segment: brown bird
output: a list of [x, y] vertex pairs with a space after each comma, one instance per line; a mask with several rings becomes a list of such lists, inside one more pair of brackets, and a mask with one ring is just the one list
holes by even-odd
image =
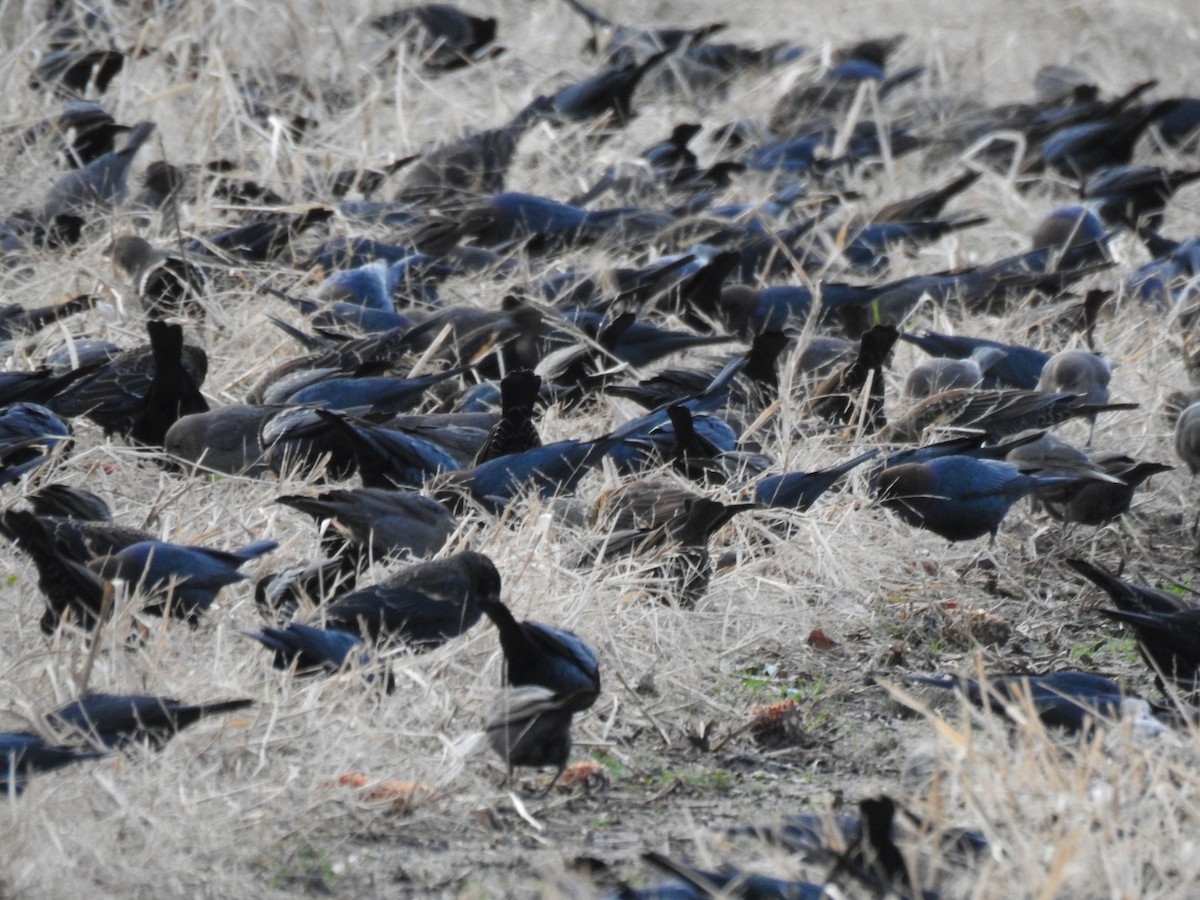
[[88, 217], [108, 211], [124, 202], [127, 191], [127, 179], [135, 154], [150, 137], [156, 124], [147, 121], [132, 125], [122, 149], [104, 154], [82, 168], [67, 173], [52, 187], [37, 217], [38, 221], [49, 226], [62, 216]]
[[469, 134], [459, 139], [434, 148], [410, 165], [395, 199], [401, 203], [434, 204], [477, 202], [482, 198], [492, 196], [504, 190], [508, 172], [522, 136], [549, 106], [548, 98], [537, 97], [516, 114], [510, 122], [500, 127]]
[[1137, 408], [1137, 404], [1091, 404], [1081, 395], [1070, 393], [1042, 393], [1037, 391], [957, 389], [936, 394], [920, 402], [902, 417], [880, 431], [880, 440], [902, 442], [918, 442], [926, 429], [935, 426], [983, 431], [993, 439], [1029, 430], [1043, 430], [1079, 416], [1093, 416], [1099, 412]]
[[1108, 389], [1112, 371], [1112, 362], [1097, 354], [1082, 350], [1072, 349], [1062, 351], [1052, 356], [1042, 370], [1037, 389], [1044, 392], [1067, 392], [1084, 395], [1088, 404], [1103, 404], [1108, 402], [1110, 394]]
[[284, 408], [279, 406], [242, 406], [238, 405], [185, 415], [171, 425], [164, 437], [164, 448], [168, 454], [193, 466], [226, 474], [258, 476], [269, 470], [260, 437], [263, 425]]
[[601, 493], [596, 497], [589, 518], [594, 525], [603, 524], [614, 532], [643, 529], [653, 529], [678, 518], [684, 514], [688, 503], [703, 495], [673, 483], [656, 480], [638, 480]]
[[1002, 350], [992, 347], [982, 346], [975, 349], [970, 356], [965, 358], [933, 357], [923, 360], [909, 373], [904, 386], [904, 395], [919, 400], [947, 390], [958, 389], [971, 389], [979, 387], [991, 368], [1006, 358], [1007, 354]]
[[1045, 503], [1045, 509], [1055, 518], [1066, 522], [1094, 526], [1104, 525], [1128, 511], [1136, 490], [1153, 475], [1172, 470], [1172, 466], [1149, 461], [1140, 462], [1121, 453], [1092, 454], [1091, 460], [1103, 472], [1120, 482], [1092, 480], [1082, 484], [1062, 503]]
[[949, 201], [978, 180], [982, 173], [978, 171], [968, 171], [941, 188], [922, 193], [916, 196], [892, 203], [877, 211], [871, 218], [872, 223], [893, 222], [917, 222], [938, 218]]
[[[663, 511], [648, 514], [648, 518], [641, 520], [657, 523], [610, 532], [600, 543], [581, 554], [578, 564], [585, 565], [597, 561], [632, 556], [647, 558], [652, 564], [648, 576], [653, 594], [666, 602], [674, 602], [681, 608], [692, 608], [706, 593], [713, 571], [708, 545], [713, 535], [739, 512], [759, 508], [757, 503], [726, 504], [701, 496], [666, 489], [661, 492], [649, 488], [635, 502], [639, 505], [649, 502], [656, 493], [662, 501]], [[622, 516], [617, 512], [615, 521], [622, 522]]]
[[1176, 453], [1187, 466], [1193, 477], [1200, 473], [1200, 402], [1188, 406], [1180, 413], [1176, 423], [1175, 432], [1175, 445]]
[[206, 293], [208, 279], [201, 267], [185, 258], [155, 247], [138, 235], [128, 234], [117, 238], [107, 250], [115, 265], [134, 281], [143, 310], [154, 319], [182, 314], [204, 317], [205, 311], [202, 300]]

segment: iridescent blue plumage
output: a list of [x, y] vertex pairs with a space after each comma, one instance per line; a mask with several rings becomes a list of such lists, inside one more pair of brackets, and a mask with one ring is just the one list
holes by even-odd
[[878, 490], [881, 501], [912, 526], [932, 531], [951, 541], [969, 540], [995, 532], [1013, 504], [1038, 488], [1068, 483], [1076, 479], [1066, 477], [1023, 474], [1015, 465], [1005, 462], [957, 455], [943, 457], [922, 463], [904, 463], [884, 469], [878, 476]]

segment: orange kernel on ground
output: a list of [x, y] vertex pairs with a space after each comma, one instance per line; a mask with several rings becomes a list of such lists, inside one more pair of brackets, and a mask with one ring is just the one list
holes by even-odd
[[751, 718], [746, 729], [752, 741], [760, 747], [773, 748], [781, 748], [787, 746], [802, 746], [812, 743], [803, 728], [803, 720], [799, 704], [795, 701], [788, 699], [766, 706], [755, 707], [752, 711]]
[[419, 782], [396, 780], [387, 780], [372, 784], [366, 775], [359, 773], [346, 773], [337, 777], [335, 784], [360, 790], [362, 799], [373, 801], [388, 801], [397, 812], [408, 812], [420, 802], [432, 798], [435, 794], [434, 789]]
[[807, 643], [817, 649], [824, 650], [832, 649], [837, 644], [820, 628], [818, 627], [811, 630], [806, 639]]
[[798, 702], [789, 699], [765, 706], [757, 706], [752, 709], [751, 716], [750, 731], [754, 731], [771, 727], [782, 719], [798, 712]]
[[575, 786], [586, 785], [596, 780], [607, 780], [607, 772], [601, 764], [591, 760], [583, 760], [567, 767], [560, 776], [557, 782], [557, 787], [561, 789], [568, 789]]

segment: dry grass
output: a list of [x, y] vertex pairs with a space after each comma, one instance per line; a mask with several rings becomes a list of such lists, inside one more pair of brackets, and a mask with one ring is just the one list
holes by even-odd
[[[818, 871], [758, 845], [726, 845], [719, 829], [888, 791], [929, 822], [932, 835], [908, 844], [949, 896], [1181, 897], [1200, 891], [1195, 866], [1200, 736], [1187, 730], [1147, 740], [1124, 725], [1067, 745], [1033, 725], [1015, 730], [915, 691], [919, 717], [865, 677], [869, 672], [1096, 666], [1151, 694], [1154, 688], [1116, 631], [1082, 610], [1085, 592], [1057, 561], [1064, 549], [1187, 581], [1196, 549], [1184, 531], [1196, 496], [1183, 472], [1156, 477], [1125, 527], [1061, 536], [1058, 528], [1015, 510], [991, 552], [997, 571], [970, 565], [981, 550], [910, 530], [870, 505], [859, 478], [795, 520], [786, 540], [750, 516], [735, 521], [717, 542], [740, 553], [693, 612], [639, 600], [637, 568], [572, 569], [567, 562], [588, 538], [562, 530], [538, 502], [463, 532], [461, 541], [494, 557], [516, 614], [576, 629], [599, 651], [606, 693], [576, 727], [576, 757], [602, 760], [610, 786], [517, 805], [478, 733], [501, 676], [496, 635], [486, 624], [428, 656], [396, 655], [397, 694], [383, 697], [351, 678], [296, 682], [270, 669], [268, 657], [236, 633], [258, 622], [248, 587], [229, 589], [199, 629], [163, 628], [138, 650], [122, 649], [109, 629], [90, 681], [94, 689], [155, 692], [192, 700], [247, 696], [258, 702], [249, 714], [200, 725], [155, 754], [117, 757], [33, 780], [22, 798], [0, 798], [0, 896], [294, 896], [298, 894], [526, 896], [590, 890], [569, 868], [578, 856], [603, 858], [623, 877], [646, 878], [635, 857], [652, 846], [713, 863], [759, 861], [769, 871], [820, 878]], [[158, 47], [118, 76], [103, 101], [122, 123], [152, 118], [160, 126], [145, 158], [188, 163], [229, 156], [285, 195], [336, 167], [380, 162], [506, 119], [530, 97], [593, 69], [577, 51], [587, 33], [573, 13], [554, 0], [470, 3], [499, 15], [506, 56], [475, 69], [432, 78], [403, 61], [382, 66], [366, 20], [390, 7], [362, 2], [258, 5], [196, 0], [143, 22], [134, 9], [101, 3], [119, 25], [119, 44]], [[674, 23], [729, 18], [731, 40], [795, 39], [818, 55], [854, 37], [909, 31], [903, 61], [928, 65], [932, 75], [903, 97], [934, 111], [948, 96], [995, 102], [1029, 98], [1032, 74], [1047, 62], [1083, 66], [1111, 93], [1153, 76], [1171, 93], [1191, 89], [1198, 24], [1188, 2], [1075, 4], [914, 2], [764, 3], [735, 9], [709, 0], [642, 3], [603, 3], [616, 19]], [[78, 450], [50, 474], [110, 499], [119, 519], [173, 540], [231, 547], [268, 534], [281, 550], [247, 568], [251, 575], [319, 552], [309, 520], [272, 502], [301, 482], [169, 475], [80, 422]], [[592, 151], [577, 133], [538, 127], [525, 140], [509, 184], [560, 198], [579, 191], [609, 162], [632, 157], [679, 121], [760, 117], [815, 56], [763, 78], [736, 81], [724, 97], [671, 98], [643, 91], [629, 132]], [[1152, 459], [1172, 459], [1169, 430], [1158, 412], [1164, 394], [1186, 384], [1171, 322], [1129, 303], [1110, 311], [1097, 337], [1119, 363], [1112, 392], [1142, 408], [1102, 422], [1097, 443]], [[6, 725], [21, 728], [70, 696], [87, 648], [75, 635], [47, 642], [36, 626], [41, 602], [32, 565], [5, 546], [0, 660]], [[109, 235], [98, 234], [70, 254], [37, 256], [25, 273], [0, 277], [6, 298], [32, 306], [98, 287], [111, 291], [111, 305], [11, 348], [10, 367], [29, 367], [69, 332], [140, 344], [145, 328], [102, 252]], [[239, 402], [258, 372], [296, 352], [264, 316], [290, 314], [254, 291], [260, 279], [291, 289], [301, 273], [282, 270], [221, 292], [208, 323], [194, 334], [211, 356], [206, 391], [214, 403]], [[1036, 220], [1063, 198], [1043, 189], [1019, 194], [1003, 178], [987, 175], [958, 203], [992, 221], [896, 264], [897, 275], [998, 258], [1023, 247]], [[32, 50], [42, 45], [38, 3], [5, 5], [0, 60], [0, 126], [18, 132], [59, 107], [26, 87]], [[304, 146], [244, 115], [233, 76], [296, 73], [310, 90], [295, 108], [320, 122]], [[795, 434], [786, 408], [765, 441], [784, 467], [815, 469], [862, 451], [864, 442]], [[743, 733], [754, 707], [788, 695], [799, 701], [808, 741], [769, 752]], [[17, 154], [11, 137], [0, 151], [6, 207], [34, 204], [57, 175], [44, 153]], [[919, 153], [854, 184], [874, 206], [946, 178], [953, 162], [924, 167]], [[981, 827], [994, 849], [966, 868], [939, 859], [935, 832], [950, 826]], [[928, 306], [914, 316], [920, 326], [1020, 336], [1031, 313], [967, 324]], [[549, 438], [598, 434], [633, 410], [612, 400], [605, 416], [586, 421], [550, 413], [544, 428]], [[1171, 205], [1167, 234], [1197, 233], [1200, 194], [1192, 189]], [[448, 286], [446, 300], [494, 306], [505, 286], [461, 281]], [[184, 228], [199, 231], [227, 221], [223, 208], [204, 196], [187, 205]], [[429, 786], [404, 810], [368, 786], [391, 779]], [[192, 79], [166, 55], [182, 58], [199, 35], [209, 52]], [[920, 354], [901, 346], [894, 361], [890, 397]], [[617, 482], [606, 470], [583, 482], [584, 499]], [[765, 197], [768, 188], [750, 177], [731, 196]], [[1126, 266], [1145, 256], [1124, 238], [1117, 252]], [[1009, 637], [989, 644], [977, 610]], [[805, 640], [817, 627], [836, 643], [822, 651]], [[367, 791], [336, 782], [349, 772], [367, 776]], [[601, 266], [607, 257], [589, 250], [571, 258]]]

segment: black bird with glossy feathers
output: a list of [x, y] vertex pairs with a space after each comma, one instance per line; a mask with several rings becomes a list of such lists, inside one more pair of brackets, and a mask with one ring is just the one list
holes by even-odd
[[72, 432], [68, 425], [47, 407], [28, 402], [16, 402], [0, 408], [0, 485], [10, 484], [47, 462], [56, 448], [69, 446]]
[[1176, 595], [1161, 589], [1138, 585], [1119, 577], [1105, 568], [1080, 558], [1069, 557], [1064, 560], [1071, 568], [1105, 591], [1119, 610], [1130, 612], [1155, 613], [1173, 613], [1191, 608]]
[[152, 320], [147, 322], [153, 360], [153, 375], [145, 396], [143, 406], [128, 435], [131, 441], [144, 446], [159, 449], [164, 447], [166, 434], [177, 421], [185, 416], [209, 412], [209, 405], [199, 389], [203, 379], [197, 380], [184, 358], [183, 326]]
[[568, 5], [583, 18], [593, 30], [593, 34], [584, 47], [586, 51], [603, 56], [610, 65], [634, 64], [639, 58], [661, 51], [673, 52], [690, 45], [697, 44], [726, 27], [725, 22], [716, 22], [690, 28], [677, 27], [655, 28], [644, 28], [615, 23], [578, 0], [564, 0]]
[[631, 61], [608, 67], [582, 81], [561, 88], [550, 99], [549, 117], [578, 121], [596, 118], [610, 112], [618, 126], [625, 126], [634, 116], [632, 98], [637, 87], [648, 71], [670, 54], [671, 50], [665, 49], [654, 53], [642, 61]]
[[501, 577], [492, 561], [481, 553], [468, 551], [441, 559], [412, 566], [375, 585], [355, 591], [336, 600], [325, 609], [324, 621], [327, 628], [349, 632], [372, 642], [398, 641], [416, 651], [432, 649], [472, 628], [482, 616], [481, 602], [501, 596]]
[[1024, 474], [1010, 463], [964, 456], [946, 456], [924, 463], [906, 463], [885, 468], [878, 476], [878, 492], [881, 502], [912, 526], [932, 531], [952, 542], [973, 539], [989, 533], [994, 538], [1001, 522], [1015, 502], [1041, 487], [1069, 483], [1073, 478]]
[[1124, 225], [1130, 228], [1148, 227], [1154, 229], [1161, 228], [1166, 205], [1178, 190], [1200, 179], [1200, 170], [1169, 170], [1155, 166], [1119, 166], [1099, 171], [1091, 176], [1080, 189], [1080, 198], [1094, 201], [1098, 215], [1107, 223]]
[[[273, 664], [275, 668], [285, 670], [294, 668], [297, 675], [302, 676], [337, 673], [352, 664], [366, 668], [372, 665], [373, 659], [362, 638], [349, 632], [336, 629], [324, 629], [293, 621], [285, 627], [266, 626], [259, 631], [242, 630], [241, 634], [258, 642], [274, 653]], [[384, 672], [384, 690], [390, 694], [394, 689], [394, 678], [390, 670]], [[367, 672], [366, 681], [374, 680], [374, 673]]]
[[25, 496], [33, 512], [39, 516], [60, 517], [92, 522], [112, 522], [113, 514], [107, 503], [99, 496], [87, 490], [64, 483], [50, 483]]
[[497, 627], [505, 660], [505, 682], [511, 686], [539, 685], [567, 698], [566, 707], [574, 712], [580, 712], [592, 706], [599, 694], [601, 685], [598, 662], [593, 650], [575, 633], [529, 620], [517, 621], [507, 606], [495, 598], [485, 598], [480, 604], [483, 611]]
[[99, 751], [89, 751], [70, 746], [49, 744], [42, 736], [26, 732], [0, 732], [0, 793], [15, 795], [22, 793], [31, 774], [56, 770], [72, 763], [102, 758], [106, 753]]
[[1195, 691], [1200, 685], [1200, 608], [1191, 608], [1174, 611], [1149, 611], [1143, 612], [1101, 608], [1098, 612], [1129, 627], [1135, 635], [1141, 655], [1160, 683], [1162, 676], [1188, 691]]
[[201, 616], [215, 601], [220, 589], [248, 578], [238, 569], [250, 560], [277, 549], [278, 545], [274, 540], [256, 540], [236, 550], [226, 551], [204, 546], [183, 545], [154, 540], [133, 544], [112, 555], [93, 560], [89, 567], [104, 579], [126, 581], [131, 591], [143, 592], [148, 601], [143, 610], [158, 615], [166, 615], [168, 611], [174, 617], [196, 624]]
[[[147, 404], [156, 376], [155, 350], [152, 344], [140, 346], [120, 353], [49, 401], [49, 405], [57, 414], [68, 417], [85, 416], [101, 427], [107, 435], [115, 434], [130, 435], [136, 428], [150, 429], [157, 417], [170, 418], [172, 406], [178, 411], [199, 404], [198, 392], [206, 377], [208, 365], [207, 354], [198, 346], [184, 342], [180, 350], [181, 373], [170, 374], [174, 369], [173, 335], [181, 326], [151, 321], [146, 323], [168, 340], [161, 350], [171, 364], [164, 387], [167, 395], [159, 398], [163, 403], [147, 420]], [[179, 391], [173, 402], [170, 393]], [[156, 444], [161, 447], [161, 436]]]
[[422, 557], [437, 553], [455, 531], [458, 523], [450, 512], [437, 501], [417, 493], [379, 488], [359, 488], [328, 491], [314, 497], [287, 495], [277, 498], [276, 502], [308, 514], [318, 521], [330, 523], [323, 538], [323, 549], [331, 556], [349, 553], [351, 562], [361, 565], [369, 560], [377, 561], [400, 555]]
[[105, 583], [81, 562], [73, 558], [58, 546], [52, 526], [29, 511], [9, 509], [0, 514], [4, 534], [32, 559], [38, 572], [38, 585], [46, 601], [46, 609], [39, 623], [43, 633], [52, 634], [65, 618], [90, 631], [97, 625], [105, 613], [106, 589]]
[[87, 742], [101, 749], [113, 749], [135, 744], [145, 744], [154, 749], [160, 749], [170, 738], [206, 717], [241, 710], [253, 705], [254, 700], [240, 699], [194, 704], [187, 704], [171, 698], [146, 695], [118, 695], [97, 693], [90, 694], [62, 706], [46, 716], [48, 726], [56, 731]]
[[428, 70], [444, 72], [466, 67], [481, 58], [484, 51], [494, 43], [497, 30], [497, 18], [475, 16], [449, 4], [429, 3], [401, 8], [373, 19], [369, 25], [390, 37], [405, 38], [410, 49]]
[[19, 303], [6, 304], [0, 305], [0, 340], [8, 340], [19, 336], [34, 334], [46, 327], [74, 315], [94, 308], [97, 303], [97, 296], [93, 294], [80, 294], [59, 303], [39, 307], [27, 308]]
[[879, 451], [873, 449], [835, 466], [807, 473], [791, 472], [762, 477], [753, 483], [753, 497], [758, 504], [767, 508], [789, 509], [804, 512], [818, 499], [841, 477], [863, 463], [877, 455]]
[[1082, 672], [1064, 671], [1044, 675], [1002, 674], [986, 676], [983, 683], [971, 678], [909, 676], [908, 681], [948, 690], [958, 690], [974, 705], [988, 708], [999, 715], [1011, 716], [1011, 709], [1019, 709], [1024, 699], [1028, 698], [1042, 723], [1072, 733], [1078, 732], [1100, 717], [1114, 717], [1119, 713], [1122, 701], [1129, 694], [1116, 682], [1098, 675]]

